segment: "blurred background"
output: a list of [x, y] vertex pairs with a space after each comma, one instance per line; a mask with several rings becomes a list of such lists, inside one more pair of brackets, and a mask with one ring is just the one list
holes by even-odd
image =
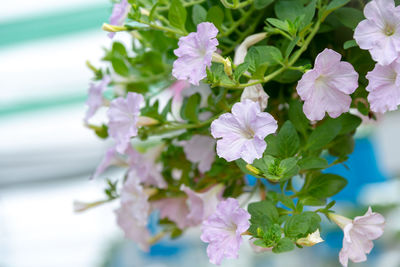
[[[100, 140], [83, 125], [88, 84], [93, 75], [84, 64], [87, 59], [97, 67], [103, 54], [102, 47], [109, 47], [111, 41], [101, 29], [102, 22], [108, 21], [112, 6], [109, 0], [65, 0], [61, 1], [37, 0], [4, 1], [0, 10], [0, 267], [77, 267], [190, 266], [209, 266], [205, 250], [206, 245], [200, 241], [198, 230], [189, 231], [184, 237], [174, 241], [165, 240], [151, 249], [150, 253], [141, 253], [132, 242], [126, 241], [115, 223], [113, 211], [115, 203], [94, 209], [82, 214], [73, 214], [73, 200], [91, 201], [103, 198], [104, 181], [88, 181], [90, 176], [103, 156], [108, 144]], [[397, 178], [400, 173], [400, 112], [391, 112], [382, 117], [379, 123], [367, 124], [358, 131], [355, 150], [346, 165], [333, 168], [328, 171], [338, 173], [349, 179], [349, 184], [342, 193], [335, 198], [338, 202], [337, 207], [342, 213], [351, 216], [364, 214], [368, 205], [386, 215], [387, 225], [385, 234], [376, 244], [368, 262], [356, 266], [375, 266], [400, 267], [400, 183]], [[246, 241], [243, 246], [239, 260], [225, 260], [222, 266], [339, 266], [337, 256], [341, 246], [342, 233], [331, 224], [325, 225], [322, 237], [327, 241], [314, 247], [294, 251], [286, 255], [254, 254]], [[123, 42], [129, 42], [129, 34], [117, 34], [117, 39]]]

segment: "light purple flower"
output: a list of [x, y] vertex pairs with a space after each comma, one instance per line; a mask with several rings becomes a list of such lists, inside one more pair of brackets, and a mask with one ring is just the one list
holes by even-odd
[[343, 266], [347, 267], [349, 259], [354, 262], [362, 262], [367, 260], [366, 254], [369, 254], [373, 247], [373, 243], [372, 240], [376, 240], [383, 234], [385, 223], [384, 217], [378, 213], [372, 212], [371, 207], [369, 207], [365, 215], [356, 217], [352, 220], [340, 215], [330, 213], [329, 218], [337, 224], [344, 231], [343, 247], [339, 254], [339, 260]]
[[134, 241], [144, 251], [149, 251], [149, 241], [151, 237], [150, 233], [146, 226], [142, 225], [138, 225], [137, 221], [135, 219], [132, 215], [130, 206], [124, 205], [114, 211], [117, 217], [117, 223], [124, 232], [126, 238]]
[[[124, 22], [127, 17], [130, 10], [130, 5], [127, 0], [121, 0], [121, 2], [119, 3], [115, 3], [113, 7], [112, 13], [109, 19], [109, 22], [111, 25], [122, 26], [124, 25]], [[115, 34], [115, 32], [111, 32], [107, 35], [111, 38], [113, 38]]]
[[110, 76], [106, 75], [104, 75], [102, 79], [99, 83], [95, 84], [96, 83], [91, 83], [90, 85], [88, 97], [86, 104], [88, 107], [88, 109], [85, 116], [85, 123], [88, 123], [89, 120], [103, 104], [103, 93], [106, 89], [111, 80]]
[[153, 207], [160, 210], [160, 218], [167, 218], [172, 221], [176, 223], [176, 224], [180, 229], [184, 229], [192, 225], [191, 221], [187, 217], [189, 213], [189, 208], [187, 205], [185, 197], [179, 197], [177, 198], [166, 198], [152, 202]]
[[217, 141], [217, 154], [228, 161], [233, 161], [241, 158], [250, 164], [256, 159], [261, 158], [266, 148], [266, 143], [263, 139], [268, 135], [274, 133], [277, 129], [277, 122], [269, 113], [261, 112], [259, 104], [246, 98], [243, 102], [239, 102], [233, 105], [232, 109], [232, 113], [227, 113], [223, 114], [211, 124], [211, 133], [214, 138], [222, 138]]
[[210, 170], [213, 162], [215, 161], [215, 140], [209, 136], [199, 135], [193, 135], [189, 141], [185, 142], [183, 148], [187, 159], [193, 163], [199, 163], [198, 168], [200, 172], [204, 173]]
[[303, 110], [308, 119], [314, 121], [323, 120], [326, 111], [330, 117], [335, 118], [348, 111], [350, 107], [351, 101], [350, 95], [358, 88], [358, 74], [350, 63], [341, 61], [341, 55], [330, 49], [325, 49], [316, 57], [314, 69], [306, 72], [298, 83], [296, 88], [299, 95], [304, 102]]
[[96, 169], [94, 174], [92, 175], [90, 179], [95, 179], [101, 175], [107, 168], [113, 165], [117, 162], [119, 162], [117, 150], [116, 152], [115, 147], [112, 147], [108, 149], [104, 157]]
[[139, 153], [131, 148], [125, 152], [128, 156], [128, 163], [130, 167], [130, 172], [139, 177], [142, 183], [146, 185], [153, 186], [160, 188], [166, 188], [167, 185], [161, 173], [162, 168], [156, 162], [163, 149], [163, 145], [150, 148], [143, 154]]
[[107, 114], [109, 119], [108, 128], [109, 126], [108, 132], [111, 137], [115, 139], [116, 143], [116, 150], [122, 154], [125, 150], [130, 142], [130, 138], [137, 135], [137, 125], [138, 117], [140, 113], [140, 107], [144, 100], [142, 95], [140, 94], [129, 92], [125, 98], [120, 97], [115, 99], [111, 102], [110, 107]]
[[378, 113], [384, 113], [388, 111], [396, 110], [398, 105], [400, 104], [400, 64], [397, 60], [389, 65], [384, 66], [376, 64], [374, 69], [365, 76], [369, 80], [369, 84], [365, 89], [370, 92], [368, 96], [368, 100], [371, 106], [371, 110]]
[[370, 53], [373, 59], [383, 66], [391, 63], [399, 56], [400, 48], [400, 7], [395, 7], [395, 4], [393, 0], [373, 0], [366, 5], [364, 9], [365, 20], [361, 21], [355, 29], [354, 38], [361, 49], [369, 50]]
[[190, 83], [194, 85], [199, 85], [199, 81], [206, 77], [206, 68], [211, 66], [212, 55], [217, 49], [218, 41], [216, 38], [218, 30], [212, 23], [204, 22], [197, 25], [197, 32], [193, 32], [186, 36], [179, 39], [178, 45], [178, 49], [174, 50], [175, 55], [179, 57], [178, 58], [173, 65], [172, 75], [179, 80], [189, 80]]
[[127, 179], [123, 185], [120, 195], [121, 206], [129, 206], [132, 218], [134, 218], [138, 225], [147, 225], [148, 217], [150, 210], [150, 205], [148, 201], [148, 195], [144, 191], [143, 187], [140, 183], [140, 179], [132, 173], [129, 173]]
[[224, 187], [221, 183], [203, 192], [199, 193], [192, 190], [188, 187], [182, 184], [180, 189], [186, 193], [188, 197], [187, 202], [189, 208], [189, 212], [187, 216], [188, 221], [193, 225], [197, 225], [201, 223], [205, 220], [212, 214], [214, 213], [216, 208], [218, 204], [221, 200]]
[[127, 179], [123, 185], [120, 195], [121, 207], [116, 210], [117, 220], [118, 225], [122, 228], [125, 233], [126, 237], [131, 239], [139, 244], [143, 250], [148, 249], [147, 241], [150, 235], [147, 230], [148, 217], [150, 212], [150, 205], [148, 201], [148, 195], [144, 191], [143, 187], [140, 183], [140, 181], [137, 177], [130, 173], [129, 172]]
[[215, 213], [209, 216], [207, 220], [203, 222], [202, 229], [201, 240], [208, 243], [207, 254], [211, 263], [219, 265], [223, 258], [237, 258], [240, 245], [243, 242], [241, 234], [248, 230], [250, 225], [249, 220], [251, 216], [247, 211], [239, 207], [239, 204], [237, 200], [229, 197], [228, 199], [219, 203]]

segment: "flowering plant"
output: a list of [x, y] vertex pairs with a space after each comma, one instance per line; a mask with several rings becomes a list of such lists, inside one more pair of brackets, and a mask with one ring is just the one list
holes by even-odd
[[[77, 203], [77, 209], [81, 210], [119, 198], [120, 207], [116, 212], [117, 222], [127, 236], [146, 250], [163, 235], [168, 234], [174, 239], [189, 227], [201, 226], [200, 239], [208, 244], [207, 253], [211, 263], [220, 264], [223, 258], [236, 258], [243, 239], [247, 236], [255, 249], [280, 253], [322, 242], [321, 216], [326, 216], [344, 230], [343, 248], [340, 254], [340, 262], [346, 267], [349, 259], [355, 262], [365, 261], [373, 246], [372, 242], [383, 234], [384, 218], [370, 209], [365, 215], [352, 220], [333, 213], [335, 202], [327, 200], [341, 191], [347, 184], [346, 178], [325, 172], [328, 167], [345, 162], [354, 147], [354, 134], [365, 116], [374, 119], [376, 114], [396, 109], [400, 102], [399, 71], [400, 7], [396, 7], [393, 0], [374, 0], [364, 5], [363, 1], [352, 3], [348, 0], [158, 0], [122, 0], [115, 4], [109, 23], [102, 26], [110, 38], [122, 34], [131, 34], [132, 41], [129, 47], [115, 40], [104, 56], [106, 67], [100, 69], [88, 64], [94, 72], [96, 81], [91, 85], [85, 122], [101, 138], [113, 140], [114, 144], [108, 151], [92, 178], [96, 178], [112, 165], [125, 168], [127, 174], [116, 182], [109, 181], [106, 200], [89, 204]], [[159, 224], [164, 229], [153, 237], [147, 229], [148, 217], [152, 211], [159, 211]], [[91, 117], [102, 107], [106, 108], [108, 120], [101, 125], [90, 124]], [[254, 186], [247, 182], [247, 175], [258, 178]], [[280, 191], [272, 190], [273, 185], [279, 185]], [[326, 155], [334, 159], [328, 163]]]

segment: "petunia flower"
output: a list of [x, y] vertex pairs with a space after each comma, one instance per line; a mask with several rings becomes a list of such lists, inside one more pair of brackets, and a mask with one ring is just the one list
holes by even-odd
[[400, 48], [400, 8], [395, 6], [394, 0], [373, 0], [366, 5], [364, 9], [365, 20], [361, 21], [355, 29], [354, 38], [361, 49], [369, 50], [370, 53], [373, 59], [382, 65], [387, 65], [391, 63], [399, 56]]
[[248, 99], [246, 99], [242, 102], [235, 103], [232, 108], [232, 113], [227, 113], [223, 114], [217, 119], [212, 122], [211, 127], [211, 133], [214, 138], [222, 138], [217, 140], [217, 155], [229, 161], [233, 161], [241, 158], [250, 164], [256, 159], [261, 158], [267, 146], [264, 138], [268, 135], [274, 133], [277, 129], [277, 122], [269, 113], [261, 112], [259, 104]]
[[384, 113], [388, 111], [396, 110], [398, 105], [400, 104], [400, 62], [397, 60], [389, 65], [384, 66], [376, 64], [374, 69], [367, 74], [366, 77], [369, 81], [369, 85], [365, 89], [370, 92], [368, 96], [368, 100], [371, 106], [371, 110], [378, 113]]
[[110, 107], [107, 113], [109, 120], [108, 127], [108, 132], [111, 137], [116, 140], [116, 150], [122, 154], [128, 146], [130, 142], [130, 138], [137, 135], [137, 126], [138, 118], [140, 111], [140, 107], [144, 100], [142, 95], [140, 94], [129, 92], [125, 98], [120, 97], [115, 99], [111, 102]]
[[127, 179], [123, 185], [120, 196], [121, 207], [116, 210], [117, 220], [118, 225], [122, 228], [127, 238], [131, 239], [139, 244], [143, 250], [148, 249], [147, 239], [151, 237], [146, 227], [148, 222], [148, 218], [150, 211], [150, 205], [148, 201], [148, 196], [145, 191], [138, 178], [131, 173], [129, 173]]
[[210, 22], [204, 22], [197, 25], [197, 32], [193, 32], [186, 36], [179, 39], [178, 46], [179, 46], [174, 52], [178, 58], [173, 65], [172, 75], [179, 80], [189, 80], [190, 83], [194, 85], [199, 85], [200, 80], [201, 80], [207, 76], [206, 72], [206, 68], [211, 66], [212, 55], [217, 49], [218, 41], [216, 37], [218, 33], [218, 29]]
[[347, 267], [349, 259], [354, 262], [362, 262], [367, 260], [366, 254], [370, 253], [373, 247], [373, 243], [372, 240], [376, 240], [383, 234], [385, 222], [384, 217], [378, 213], [372, 212], [371, 207], [369, 207], [365, 215], [356, 217], [352, 220], [337, 214], [330, 213], [329, 218], [337, 224], [344, 232], [343, 247], [339, 254], [339, 258], [340, 262], [343, 266]]
[[213, 162], [215, 161], [215, 140], [209, 136], [199, 135], [193, 135], [189, 141], [185, 142], [183, 146], [185, 154], [188, 160], [194, 163], [198, 163], [198, 168], [201, 173], [204, 173], [210, 170]]
[[222, 199], [222, 195], [224, 188], [223, 184], [218, 184], [204, 192], [196, 192], [192, 190], [188, 187], [182, 184], [180, 189], [186, 193], [188, 197], [187, 200], [187, 204], [189, 208], [189, 213], [187, 214], [187, 218], [192, 225], [197, 225], [201, 223], [205, 220], [212, 214], [214, 213], [216, 208], [218, 204]]
[[326, 111], [330, 117], [335, 118], [348, 111], [350, 107], [351, 101], [350, 95], [358, 88], [358, 74], [350, 63], [341, 61], [341, 55], [330, 49], [325, 49], [316, 57], [314, 69], [307, 71], [299, 81], [296, 89], [299, 95], [304, 102], [303, 110], [308, 119], [314, 121], [323, 120]]
[[202, 233], [200, 238], [204, 242], [209, 243], [207, 249], [207, 254], [211, 263], [219, 265], [223, 258], [237, 258], [239, 248], [243, 240], [241, 234], [248, 230], [250, 224], [249, 220], [251, 216], [248, 212], [240, 207], [238, 201], [232, 198], [228, 198], [228, 199], [219, 203], [215, 212], [204, 221], [202, 225]]
[[[109, 23], [112, 25], [120, 26], [124, 25], [124, 22], [127, 17], [131, 7], [127, 0], [121, 0], [121, 2], [119, 3], [115, 3], [113, 7], [112, 13], [109, 19]], [[107, 35], [111, 38], [113, 38], [115, 34], [115, 32], [111, 32]]]
[[149, 251], [149, 242], [151, 238], [150, 232], [145, 225], [139, 225], [133, 216], [132, 217], [131, 208], [127, 205], [123, 205], [115, 211], [118, 226], [122, 229], [124, 233], [126, 238], [131, 240], [135, 242], [143, 251]]
[[[245, 99], [249, 99], [259, 104], [260, 106], [261, 111], [262, 111], [267, 107], [268, 103], [269, 96], [268, 95], [264, 90], [263, 86], [261, 84], [257, 84], [257, 85], [250, 86], [245, 88], [244, 89], [241, 96], [241, 101], [244, 101]], [[251, 81], [252, 80], [248, 81], [251, 82]]]
[[90, 85], [88, 96], [86, 103], [88, 107], [84, 120], [85, 120], [85, 123], [88, 123], [89, 119], [93, 117], [93, 116], [100, 107], [103, 106], [104, 99], [103, 98], [103, 93], [106, 89], [111, 80], [110, 76], [106, 75], [104, 75], [102, 79], [98, 84], [92, 83]]
[[181, 229], [188, 227], [193, 225], [187, 217], [189, 213], [189, 208], [186, 202], [186, 197], [178, 197], [176, 198], [165, 198], [152, 202], [153, 208], [160, 210], [160, 218], [167, 218], [172, 221], [176, 223], [177, 226]]

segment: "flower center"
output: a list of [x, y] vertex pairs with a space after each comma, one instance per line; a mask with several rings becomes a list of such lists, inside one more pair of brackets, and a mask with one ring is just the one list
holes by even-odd
[[390, 36], [394, 34], [395, 32], [395, 28], [392, 26], [388, 24], [387, 24], [384, 29], [384, 34], [388, 36]]
[[242, 136], [247, 139], [251, 139], [254, 138], [255, 133], [254, 132], [250, 127], [247, 127], [241, 131]]

